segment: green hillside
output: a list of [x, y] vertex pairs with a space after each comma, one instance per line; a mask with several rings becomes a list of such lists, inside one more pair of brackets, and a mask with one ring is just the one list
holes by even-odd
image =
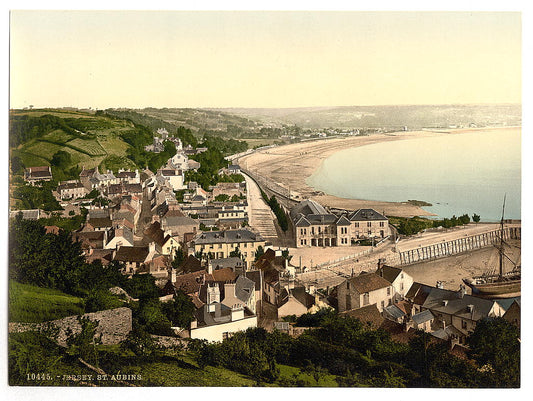
[[[79, 167], [92, 168], [96, 166], [118, 168], [135, 168], [135, 164], [127, 157], [127, 150], [130, 146], [122, 137], [126, 134], [134, 132], [138, 130], [133, 123], [123, 119], [111, 118], [102, 114], [98, 115], [96, 113], [76, 111], [40, 110], [18, 110], [10, 112], [10, 137], [11, 157], [19, 157], [24, 167], [51, 165], [53, 156], [59, 151], [67, 152], [70, 156], [69, 164], [62, 166], [65, 171], [75, 166]], [[121, 162], [121, 166], [117, 166], [117, 157]]]
[[38, 323], [84, 313], [83, 302], [81, 298], [66, 294], [58, 290], [45, 288], [40, 287], [28, 284], [22, 284], [10, 279], [9, 284], [9, 322]]

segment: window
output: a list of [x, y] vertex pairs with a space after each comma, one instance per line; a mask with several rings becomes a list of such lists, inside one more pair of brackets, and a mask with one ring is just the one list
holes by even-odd
[[384, 222], [380, 222], [379, 225], [380, 227], [384, 227], [385, 226]]
[[371, 222], [367, 222], [367, 227], [371, 227], [372, 225], [372, 223]]
[[462, 327], [463, 329], [467, 329], [467, 321], [463, 319], [462, 322]]
[[387, 287], [387, 296], [390, 296], [391, 294], [391, 288], [389, 287]]
[[356, 229], [357, 228], [359, 228], [359, 224], [357, 221], [355, 224]]
[[351, 298], [349, 294], [347, 294], [346, 297], [346, 310], [348, 310], [352, 309], [351, 302]]
[[369, 293], [364, 293], [363, 296], [363, 305], [368, 305], [369, 303]]
[[385, 305], [385, 302], [383, 301], [381, 301], [381, 309], [384, 309]]

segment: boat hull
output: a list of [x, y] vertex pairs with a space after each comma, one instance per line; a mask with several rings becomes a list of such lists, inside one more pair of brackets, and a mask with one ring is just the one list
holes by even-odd
[[485, 298], [493, 298], [493, 299], [514, 297], [521, 295], [521, 280], [512, 280], [499, 282], [479, 284], [474, 284], [467, 280], [463, 280], [465, 284], [469, 286], [472, 291], [472, 295]]

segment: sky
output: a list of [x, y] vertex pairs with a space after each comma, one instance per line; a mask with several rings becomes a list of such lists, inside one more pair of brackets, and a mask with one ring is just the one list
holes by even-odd
[[324, 12], [254, 11], [19, 11], [10, 14], [10, 107], [90, 107], [95, 108], [124, 107], [292, 107], [415, 104], [521, 103], [521, 13], [514, 12], [384, 12], [328, 11]]

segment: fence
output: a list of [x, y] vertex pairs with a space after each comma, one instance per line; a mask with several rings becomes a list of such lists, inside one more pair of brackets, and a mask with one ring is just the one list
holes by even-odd
[[[406, 265], [428, 260], [432, 260], [490, 246], [500, 242], [501, 230], [495, 230], [488, 232], [472, 236], [422, 247], [415, 249], [399, 252], [399, 261], [401, 265]], [[503, 239], [521, 239], [521, 227], [508, 227], [503, 230]]]

